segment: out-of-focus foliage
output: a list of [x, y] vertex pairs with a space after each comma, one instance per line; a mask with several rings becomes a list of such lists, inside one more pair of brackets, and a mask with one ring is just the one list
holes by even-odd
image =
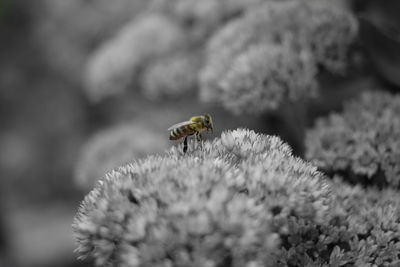
[[[94, 257], [97, 267], [112, 264], [120, 266], [222, 266], [228, 264], [232, 266], [275, 266], [281, 261], [292, 259], [294, 254], [301, 260], [308, 258], [304, 250], [295, 240], [301, 240], [310, 245], [316, 241], [313, 236], [300, 236], [305, 231], [324, 221], [329, 200], [329, 188], [322, 180], [321, 174], [314, 167], [291, 155], [291, 149], [277, 137], [259, 135], [247, 130], [225, 131], [220, 138], [203, 144], [203, 150], [196, 149], [192, 143], [187, 154], [181, 152], [182, 146], [174, 147], [164, 156], [152, 156], [125, 166], [108, 174], [84, 200], [74, 222], [74, 231], [79, 244], [77, 251], [81, 258]], [[280, 238], [284, 242], [285, 248], [278, 248]]]
[[320, 168], [330, 173], [342, 173], [348, 179], [354, 182], [384, 184], [389, 184], [395, 187], [399, 186], [400, 180], [400, 97], [389, 93], [378, 92], [367, 92], [361, 95], [361, 98], [347, 103], [342, 114], [332, 114], [327, 118], [318, 119], [315, 128], [308, 130], [306, 141], [306, 158], [313, 161]]
[[316, 76], [321, 68], [333, 73], [344, 73], [348, 48], [357, 34], [357, 23], [350, 13], [330, 1], [310, 1], [268, 1], [251, 9], [243, 16], [228, 23], [214, 34], [209, 41], [207, 51], [207, 61], [200, 75], [201, 89], [201, 96], [203, 100], [219, 100], [228, 108], [236, 113], [247, 112], [252, 113], [276, 109], [284, 100], [294, 101], [304, 97], [309, 97], [315, 95]]
[[142, 123], [138, 124], [133, 123], [113, 127], [99, 132], [89, 139], [86, 144], [82, 147], [80, 156], [77, 162], [75, 178], [76, 182], [80, 188], [87, 190], [91, 189], [95, 185], [97, 180], [103, 177], [105, 173], [110, 171], [122, 165], [150, 154], [163, 152], [167, 145], [167, 136], [157, 132]]

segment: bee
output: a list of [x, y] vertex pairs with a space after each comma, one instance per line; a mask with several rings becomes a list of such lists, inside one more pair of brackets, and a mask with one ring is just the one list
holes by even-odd
[[169, 138], [171, 140], [177, 140], [185, 137], [184, 142], [183, 152], [186, 153], [188, 147], [187, 140], [188, 136], [195, 135], [198, 142], [202, 146], [202, 137], [201, 132], [205, 130], [208, 132], [210, 129], [213, 133], [213, 128], [212, 119], [210, 115], [206, 114], [205, 115], [195, 116], [190, 118], [190, 120], [176, 124], [168, 128], [168, 131], [171, 131]]

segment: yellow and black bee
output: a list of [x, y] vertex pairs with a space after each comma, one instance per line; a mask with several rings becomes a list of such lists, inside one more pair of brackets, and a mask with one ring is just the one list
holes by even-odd
[[197, 140], [201, 146], [202, 139], [201, 132], [205, 130], [213, 132], [213, 128], [212, 119], [210, 115], [206, 114], [204, 115], [191, 117], [189, 121], [182, 122], [172, 126], [167, 130], [171, 131], [169, 139], [172, 140], [177, 140], [185, 137], [184, 142], [183, 152], [186, 153], [188, 147], [187, 142], [188, 136], [195, 135]]

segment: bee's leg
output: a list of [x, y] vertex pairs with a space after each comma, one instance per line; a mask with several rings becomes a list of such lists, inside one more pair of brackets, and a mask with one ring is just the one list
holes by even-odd
[[202, 141], [203, 141], [201, 133], [198, 133], [196, 136], [198, 143], [200, 147], [201, 150], [202, 148]]
[[184, 140], [184, 144], [183, 151], [185, 154], [188, 148], [187, 135]]
[[197, 132], [195, 133], [196, 139], [196, 144], [197, 144], [196, 148], [198, 148], [199, 144], [199, 132]]

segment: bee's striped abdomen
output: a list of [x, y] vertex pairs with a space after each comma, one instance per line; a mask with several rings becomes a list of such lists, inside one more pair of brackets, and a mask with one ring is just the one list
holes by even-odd
[[192, 134], [192, 129], [188, 126], [184, 126], [176, 128], [171, 131], [169, 139], [172, 140], [177, 140], [188, 135]]
[[170, 136], [169, 140], [170, 139], [171, 140], [175, 140], [179, 139], [180, 134], [181, 136], [181, 132], [180, 128], [175, 128], [171, 131]]

